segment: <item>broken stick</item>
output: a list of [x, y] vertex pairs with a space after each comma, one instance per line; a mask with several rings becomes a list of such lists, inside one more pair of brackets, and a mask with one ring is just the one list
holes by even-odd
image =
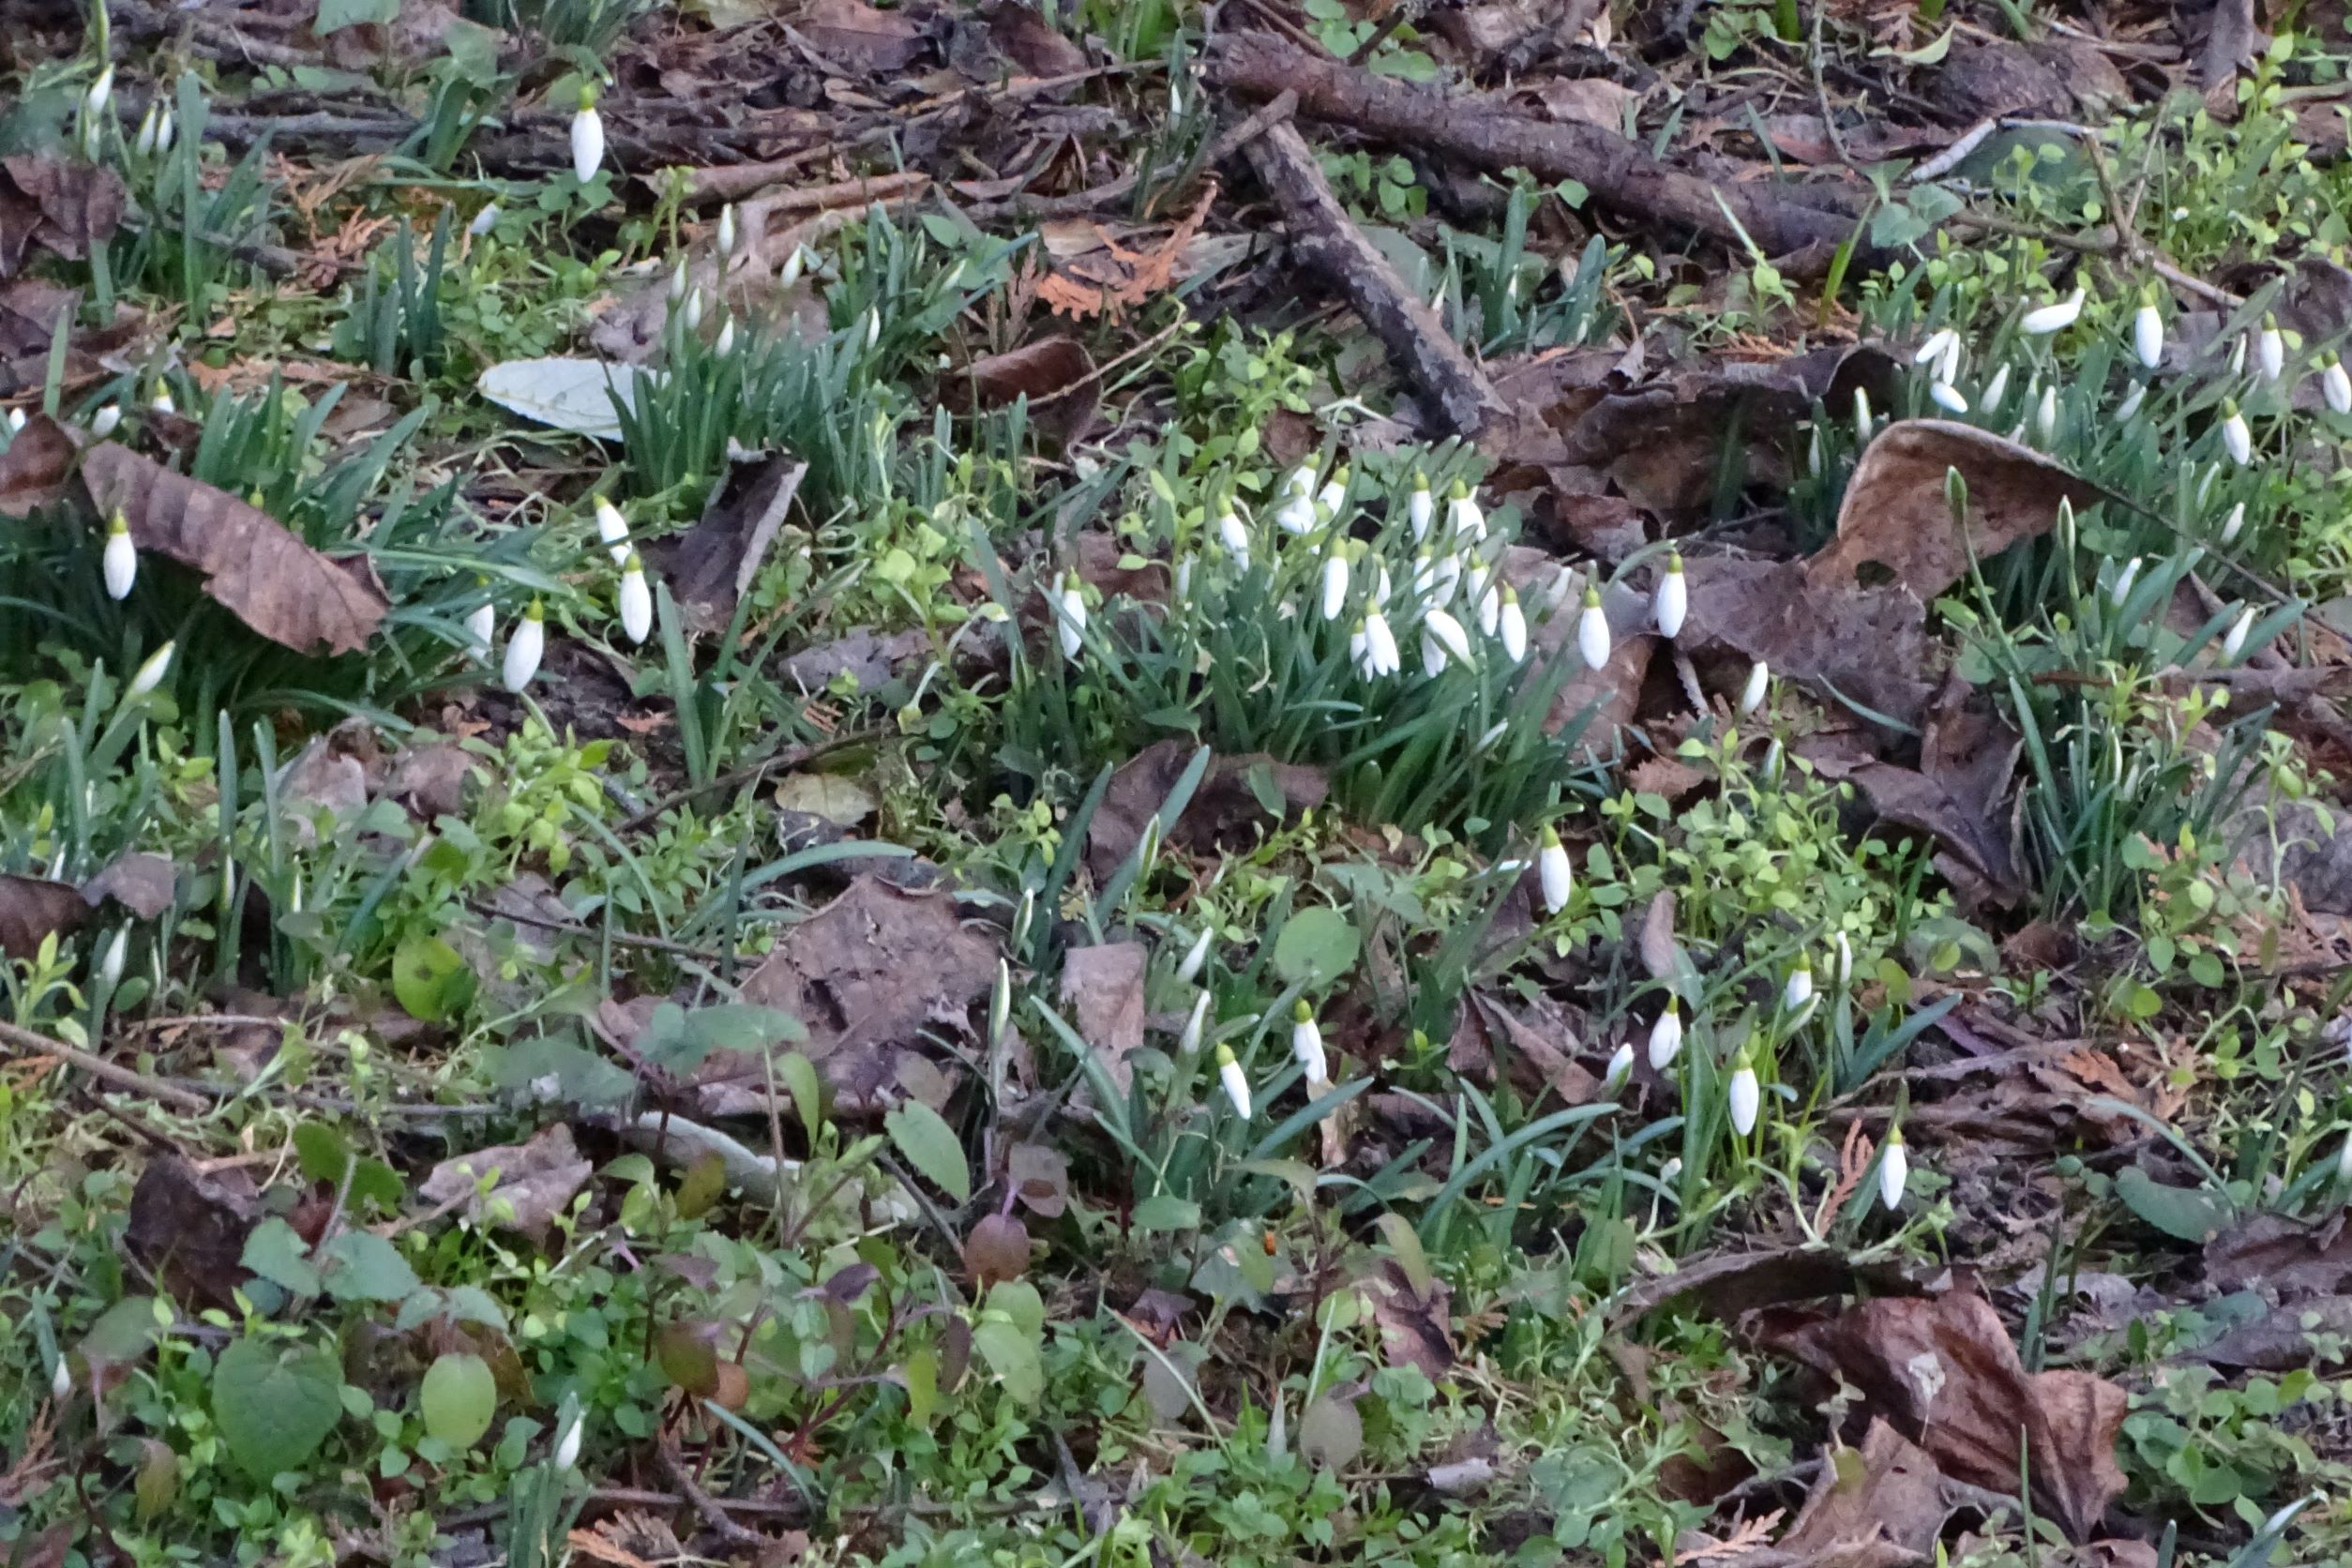
[[1432, 400], [1438, 419], [1451, 433], [1472, 435], [1507, 410], [1499, 395], [1438, 318], [1349, 218], [1322, 173], [1318, 160], [1292, 125], [1273, 126], [1244, 149], [1262, 184], [1281, 206], [1292, 254], [1340, 292], [1384, 345], [1398, 367]]
[[1213, 44], [1210, 78], [1224, 88], [1256, 99], [1294, 89], [1301, 113], [1355, 128], [1380, 139], [1454, 157], [1497, 173], [1521, 167], [1546, 180], [1574, 179], [1604, 206], [1636, 221], [1660, 221], [1743, 249], [1741, 231], [1770, 257], [1810, 253], [1820, 268], [1859, 226], [1856, 215], [1798, 198], [1750, 185], [1721, 186], [1664, 164], [1626, 139], [1591, 125], [1538, 120], [1483, 94], [1458, 94], [1401, 82], [1316, 55], [1269, 32], [1247, 31], [1222, 35]]

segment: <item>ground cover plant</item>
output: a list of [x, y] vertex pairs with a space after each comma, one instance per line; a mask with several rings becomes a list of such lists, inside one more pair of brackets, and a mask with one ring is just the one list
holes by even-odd
[[1505, 4], [1155, 0], [200, 4], [0, 0], [0, 1551], [14, 1565], [1297, 1564], [2234, 1568], [2352, 1559], [2352, 500], [2346, 12], [2327, 0], [1855, 0]]

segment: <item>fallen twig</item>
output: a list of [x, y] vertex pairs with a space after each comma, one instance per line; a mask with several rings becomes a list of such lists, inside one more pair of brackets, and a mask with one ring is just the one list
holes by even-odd
[[1322, 173], [1318, 159], [1292, 125], [1274, 126], [1245, 149], [1252, 166], [1283, 210], [1289, 244], [1297, 258], [1340, 292], [1382, 342], [1400, 369], [1431, 398], [1440, 424], [1452, 433], [1472, 435], [1509, 411], [1487, 379], [1455, 341], [1440, 321], [1349, 218]]
[[205, 1097], [10, 1023], [0, 1021], [0, 1047], [6, 1047], [12, 1056], [48, 1056], [99, 1080], [193, 1113], [202, 1113], [211, 1109], [211, 1102]]
[[1591, 125], [1541, 121], [1484, 94], [1455, 94], [1397, 81], [1315, 55], [1266, 32], [1223, 34], [1212, 49], [1211, 78], [1229, 90], [1260, 99], [1295, 89], [1302, 113], [1344, 124], [1388, 141], [1455, 157], [1495, 172], [1522, 167], [1543, 179], [1576, 179], [1601, 205], [1638, 221], [1661, 221], [1744, 249], [1741, 232], [1771, 256], [1817, 254], [1821, 268], [1856, 230], [1857, 216], [1832, 207], [1825, 194], [1818, 206], [1755, 185], [1722, 186], [1666, 165], [1628, 140]]

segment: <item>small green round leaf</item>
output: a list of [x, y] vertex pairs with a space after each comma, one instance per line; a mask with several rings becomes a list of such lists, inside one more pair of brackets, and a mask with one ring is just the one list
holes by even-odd
[[421, 1411], [429, 1434], [459, 1452], [472, 1448], [489, 1429], [497, 1407], [496, 1379], [483, 1358], [464, 1351], [441, 1355], [427, 1372], [420, 1392]]

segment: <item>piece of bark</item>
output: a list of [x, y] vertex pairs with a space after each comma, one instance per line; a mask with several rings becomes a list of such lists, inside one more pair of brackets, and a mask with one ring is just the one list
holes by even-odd
[[[1220, 86], [1249, 98], [1265, 98], [1288, 89], [1298, 93], [1299, 113], [1348, 125], [1382, 140], [1455, 158], [1497, 173], [1521, 167], [1544, 180], [1576, 179], [1602, 206], [1639, 222], [1658, 221], [1711, 237], [1744, 251], [1741, 231], [1768, 255], [1796, 257], [1822, 267], [1857, 227], [1856, 216], [1756, 186], [1721, 186], [1666, 165], [1626, 139], [1591, 125], [1538, 120], [1488, 95], [1454, 93], [1397, 81], [1318, 56], [1269, 33], [1247, 31], [1221, 35], [1213, 47], [1210, 75]], [[1866, 244], [1857, 260], [1873, 260]]]
[[1313, 152], [1291, 125], [1273, 127], [1244, 149], [1257, 176], [1282, 207], [1291, 249], [1301, 262], [1341, 293], [1382, 342], [1400, 370], [1429, 398], [1441, 425], [1451, 433], [1472, 435], [1507, 410], [1485, 375], [1451, 336], [1434, 311], [1409, 288], [1395, 268], [1352, 222], [1332, 190]]

